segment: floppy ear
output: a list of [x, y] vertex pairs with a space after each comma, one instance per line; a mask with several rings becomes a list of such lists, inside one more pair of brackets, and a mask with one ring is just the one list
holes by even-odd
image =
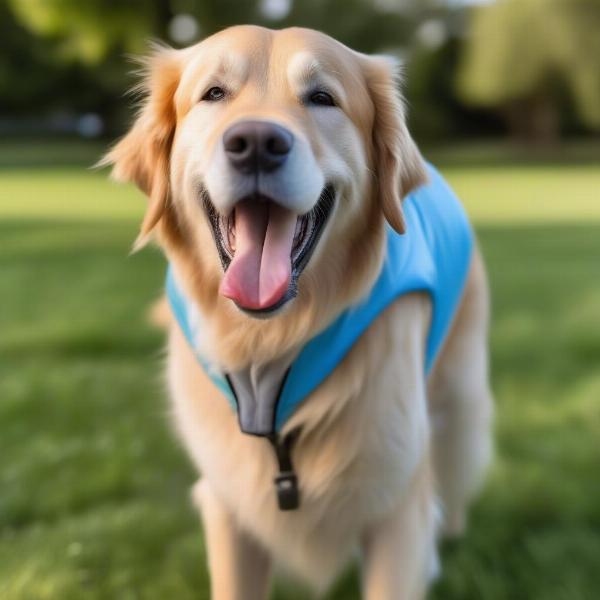
[[384, 215], [389, 224], [399, 233], [404, 233], [405, 227], [401, 204], [403, 198], [413, 189], [426, 181], [426, 173], [423, 159], [408, 131], [405, 120], [404, 108], [399, 89], [399, 66], [391, 57], [379, 56], [366, 57], [366, 80], [374, 107], [374, 117], [372, 133], [372, 140], [374, 153], [373, 162], [376, 179], [377, 191]]
[[180, 63], [178, 51], [168, 47], [156, 46], [148, 57], [142, 60], [144, 77], [137, 89], [145, 96], [135, 122], [128, 133], [115, 145], [99, 163], [99, 166], [113, 164], [112, 177], [118, 181], [135, 183], [148, 197], [148, 204], [139, 235], [134, 245], [134, 250], [141, 248], [148, 240], [149, 234], [161, 218], [170, 201], [169, 169], [171, 148], [176, 122], [174, 95], [180, 79]]

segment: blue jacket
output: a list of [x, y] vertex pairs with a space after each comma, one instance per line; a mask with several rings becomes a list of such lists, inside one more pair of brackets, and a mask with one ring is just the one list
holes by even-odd
[[[363, 300], [345, 310], [326, 329], [319, 333], [304, 346], [288, 371], [278, 397], [273, 400], [273, 421], [267, 431], [241, 427], [248, 433], [267, 435], [278, 432], [302, 401], [321, 384], [343, 359], [357, 340], [382, 311], [401, 295], [415, 291], [424, 291], [430, 294], [432, 301], [432, 321], [428, 335], [424, 371], [429, 372], [451, 325], [461, 297], [469, 267], [473, 248], [473, 234], [461, 204], [443, 178], [432, 166], [428, 166], [429, 181], [407, 196], [403, 204], [406, 232], [401, 236], [388, 227], [386, 256], [380, 275]], [[166, 288], [172, 310], [188, 342], [194, 347], [194, 337], [198, 334], [191, 328], [187, 307], [188, 301], [177, 284], [171, 268], [168, 269]], [[205, 360], [196, 352], [197, 357], [211, 379], [236, 410], [237, 406], [235, 391], [227, 374], [219, 374], [208, 368]]]

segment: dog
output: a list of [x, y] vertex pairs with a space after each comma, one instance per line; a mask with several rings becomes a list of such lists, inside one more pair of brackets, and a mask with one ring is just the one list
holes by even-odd
[[363, 597], [369, 600], [421, 599], [437, 570], [436, 543], [442, 535], [458, 536], [464, 531], [468, 504], [480, 483], [491, 455], [492, 398], [488, 382], [488, 344], [489, 296], [483, 262], [459, 203], [436, 170], [425, 162], [407, 130], [396, 62], [389, 57], [360, 54], [319, 32], [298, 27], [276, 31], [254, 26], [238, 26], [224, 30], [187, 49], [155, 48], [145, 62], [142, 107], [131, 129], [104, 157], [118, 181], [133, 181], [149, 198], [135, 249], [155, 238], [168, 258], [168, 384], [176, 429], [202, 477], [191, 492], [203, 518], [213, 600], [260, 600], [268, 597], [272, 568], [277, 564], [322, 592], [358, 550], [361, 556]]

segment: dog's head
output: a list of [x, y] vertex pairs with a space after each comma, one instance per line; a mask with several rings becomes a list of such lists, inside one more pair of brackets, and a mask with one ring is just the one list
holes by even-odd
[[382, 254], [384, 217], [397, 232], [403, 232], [401, 198], [424, 179], [423, 162], [406, 129], [394, 64], [388, 58], [359, 54], [321, 33], [303, 29], [272, 30], [248, 26], [229, 28], [184, 51], [159, 47], [147, 60], [146, 98], [134, 127], [106, 157], [118, 179], [134, 181], [150, 197], [139, 240], [143, 242], [154, 229], [171, 260], [194, 282], [198, 301], [207, 312], [218, 310], [252, 328], [252, 317], [286, 316], [324, 303], [332, 309], [357, 298], [375, 276]]

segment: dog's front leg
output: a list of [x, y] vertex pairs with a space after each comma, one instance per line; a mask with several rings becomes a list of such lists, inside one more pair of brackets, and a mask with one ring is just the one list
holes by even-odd
[[211, 600], [264, 600], [268, 597], [270, 578], [270, 559], [268, 553], [254, 540], [235, 523], [234, 518], [214, 494], [207, 481], [201, 480], [193, 488], [193, 498], [202, 515], [211, 582]]
[[427, 461], [416, 471], [407, 494], [393, 513], [369, 527], [362, 539], [363, 563], [363, 600], [417, 600], [424, 597], [428, 580], [437, 566], [437, 558], [435, 546], [436, 524], [436, 510], [431, 469]]

